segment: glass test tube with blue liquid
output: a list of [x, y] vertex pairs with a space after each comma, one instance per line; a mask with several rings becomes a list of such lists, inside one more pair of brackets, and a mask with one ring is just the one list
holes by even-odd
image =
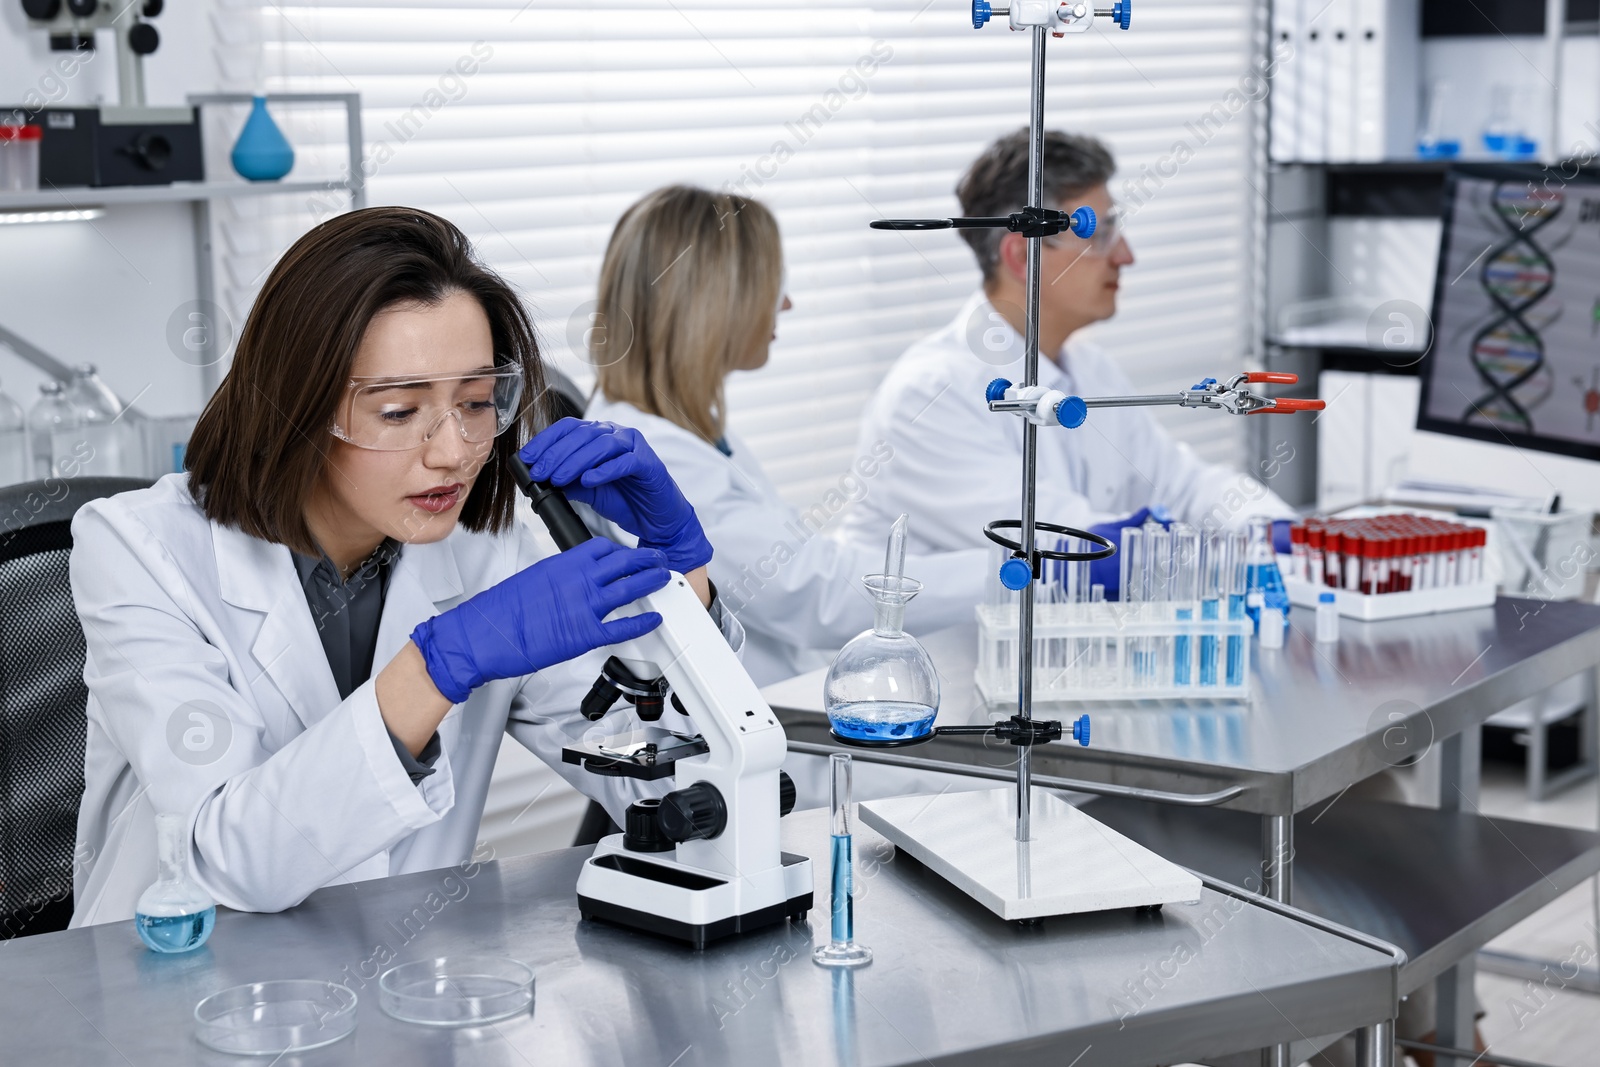
[[[1176, 564], [1172, 531], [1156, 523], [1146, 523], [1149, 576], [1145, 619], [1150, 622], [1167, 623], [1171, 617]], [[1147, 637], [1151, 667], [1141, 682], [1149, 687], [1165, 687], [1173, 672], [1174, 638], [1170, 636]]]
[[[1222, 606], [1228, 601], [1232, 582], [1231, 538], [1226, 532], [1213, 531], [1206, 536], [1201, 550], [1200, 571], [1200, 617], [1203, 622], [1218, 621], [1223, 617]], [[1219, 638], [1213, 634], [1201, 636], [1199, 654], [1199, 682], [1201, 686], [1214, 686], [1218, 684], [1219, 657]]]
[[813, 959], [818, 965], [830, 967], [857, 967], [870, 963], [873, 957], [869, 948], [854, 942], [853, 915], [853, 760], [848, 753], [830, 754], [831, 888], [830, 897], [831, 941], [814, 949]]
[[190, 878], [188, 863], [188, 825], [185, 817], [175, 814], [157, 814], [156, 819], [158, 878], [140, 896], [135, 909], [135, 926], [140, 938], [148, 948], [159, 953], [176, 954], [198, 949], [207, 941], [214, 927], [216, 913], [215, 902], [207, 892]]
[[[1248, 570], [1246, 560], [1244, 536], [1236, 532], [1227, 534], [1228, 619], [1232, 621], [1247, 619], [1246, 598], [1248, 586]], [[1244, 635], [1229, 635], [1227, 641], [1226, 685], [1237, 686], [1244, 684]]]
[[[1173, 574], [1171, 597], [1175, 606], [1175, 618], [1180, 621], [1189, 621], [1195, 618], [1195, 604], [1198, 598], [1199, 571], [1201, 562], [1199, 530], [1190, 524], [1175, 523], [1171, 531]], [[1188, 686], [1193, 684], [1195, 674], [1194, 663], [1194, 639], [1186, 634], [1180, 634], [1174, 642], [1172, 679], [1176, 686]]]

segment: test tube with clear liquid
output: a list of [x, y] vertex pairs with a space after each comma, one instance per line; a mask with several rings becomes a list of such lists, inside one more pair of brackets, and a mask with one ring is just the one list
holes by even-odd
[[853, 761], [849, 753], [830, 754], [831, 886], [830, 902], [831, 938], [830, 943], [814, 949], [813, 959], [816, 964], [827, 967], [858, 967], [871, 963], [871, 950], [855, 942], [853, 934]]
[[[1139, 527], [1124, 527], [1121, 532], [1120, 568], [1121, 602], [1120, 620], [1124, 626], [1140, 622], [1147, 589], [1148, 573], [1146, 551], [1146, 531]], [[1141, 637], [1127, 636], [1121, 642], [1123, 658], [1121, 665], [1123, 685], [1141, 686], [1143, 673], [1148, 665]]]
[[[1173, 551], [1172, 532], [1156, 523], [1148, 523], [1146, 527], [1149, 582], [1144, 615], [1145, 621], [1165, 623], [1169, 620], [1172, 609], [1171, 601], [1176, 577], [1176, 561]], [[1169, 636], [1152, 636], [1144, 639], [1147, 647], [1148, 669], [1140, 678], [1140, 684], [1149, 687], [1164, 687], [1173, 674], [1174, 637]]]

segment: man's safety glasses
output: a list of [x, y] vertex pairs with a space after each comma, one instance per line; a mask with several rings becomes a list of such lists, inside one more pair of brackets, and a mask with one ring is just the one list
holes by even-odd
[[402, 451], [417, 448], [432, 438], [452, 418], [462, 439], [472, 444], [485, 445], [516, 422], [523, 385], [522, 369], [512, 366], [459, 375], [432, 377], [363, 377], [349, 379], [348, 390], [329, 432], [335, 437], [362, 448], [383, 451]]
[[1125, 223], [1119, 210], [1114, 209], [1097, 217], [1095, 233], [1086, 241], [1059, 236], [1043, 237], [1041, 242], [1053, 248], [1067, 247], [1080, 250], [1081, 254], [1102, 256], [1109, 254], [1119, 241], [1126, 238]]

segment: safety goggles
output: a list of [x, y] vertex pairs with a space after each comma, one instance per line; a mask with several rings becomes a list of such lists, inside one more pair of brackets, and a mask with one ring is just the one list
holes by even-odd
[[333, 436], [362, 448], [383, 451], [402, 451], [416, 448], [432, 439], [452, 418], [462, 439], [474, 445], [485, 445], [516, 422], [523, 385], [522, 370], [514, 365], [466, 374], [430, 377], [361, 377], [349, 379], [346, 397], [329, 429]]
[[1102, 256], [1109, 254], [1119, 241], [1127, 238], [1122, 213], [1115, 209], [1098, 216], [1094, 233], [1087, 241], [1056, 236], [1041, 238], [1043, 243], [1053, 248], [1076, 247], [1082, 254]]

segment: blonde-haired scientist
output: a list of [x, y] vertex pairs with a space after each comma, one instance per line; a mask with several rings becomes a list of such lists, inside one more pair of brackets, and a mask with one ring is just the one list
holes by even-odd
[[[644, 433], [692, 505], [716, 549], [709, 576], [748, 634], [744, 662], [757, 684], [769, 684], [825, 665], [832, 651], [872, 624], [872, 606], [859, 579], [882, 569], [883, 548], [845, 544], [817, 530], [847, 495], [872, 494], [874, 476], [897, 461], [890, 450], [858, 459], [858, 467], [840, 477], [838, 496], [803, 514], [787, 504], [745, 442], [726, 428], [725, 380], [736, 371], [755, 371], [766, 364], [779, 312], [788, 309], [779, 227], [767, 207], [746, 197], [675, 185], [654, 191], [626, 210], [614, 229], [602, 266], [596, 312], [622, 351], [607, 355], [602, 344], [591, 348], [599, 379], [586, 417], [635, 427]], [[924, 632], [969, 620], [982, 592], [987, 556], [981, 549], [910, 557], [906, 572], [924, 582], [924, 592], [908, 609], [907, 627]]]

